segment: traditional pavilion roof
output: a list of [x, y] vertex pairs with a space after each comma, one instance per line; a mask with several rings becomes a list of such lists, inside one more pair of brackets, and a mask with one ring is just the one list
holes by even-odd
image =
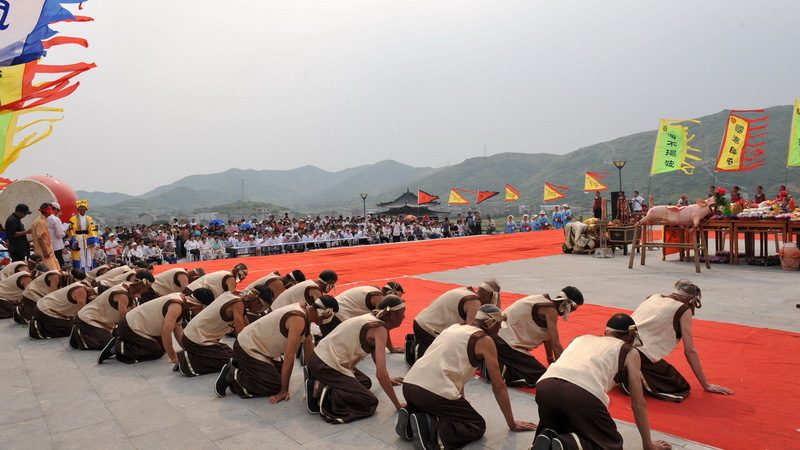
[[446, 216], [446, 213], [439, 211], [429, 209], [426, 204], [422, 206], [410, 205], [404, 205], [397, 207], [391, 207], [386, 210], [375, 213], [378, 215], [387, 215], [391, 216], [406, 215], [413, 215], [419, 217], [426, 216], [433, 217]]
[[[378, 203], [376, 206], [386, 208], [392, 208], [406, 206], [411, 206], [416, 207], [418, 200], [417, 194], [413, 193], [407, 187], [407, 191], [400, 196], [396, 199], [390, 202]], [[440, 201], [433, 201], [435, 202], [428, 203], [425, 205], [438, 205]]]

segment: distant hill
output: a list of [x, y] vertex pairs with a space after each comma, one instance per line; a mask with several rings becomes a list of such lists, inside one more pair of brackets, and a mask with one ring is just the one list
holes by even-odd
[[[699, 119], [703, 123], [689, 127], [697, 136], [692, 145], [704, 151], [695, 174], [689, 177], [681, 172], [657, 175], [650, 180], [649, 173], [656, 130], [646, 131], [585, 147], [564, 155], [540, 153], [507, 153], [468, 159], [458, 164], [441, 168], [419, 168], [389, 160], [330, 173], [312, 165], [290, 170], [251, 170], [233, 169], [213, 174], [188, 176], [168, 185], [161, 186], [136, 198], [116, 193], [80, 193], [98, 206], [109, 205], [114, 196], [122, 200], [111, 208], [144, 209], [148, 211], [188, 211], [245, 200], [283, 205], [298, 212], [360, 210], [362, 203], [359, 193], [369, 192], [367, 208], [374, 209], [376, 203], [392, 200], [409, 188], [413, 191], [419, 188], [446, 199], [451, 187], [501, 191], [500, 195], [481, 204], [481, 210], [495, 213], [512, 211], [518, 204], [528, 204], [535, 208], [542, 203], [543, 181], [570, 187], [561, 203], [588, 207], [592, 196], [582, 191], [585, 171], [608, 172], [606, 183], [611, 190], [618, 190], [618, 176], [612, 160], [622, 159], [628, 161], [623, 170], [623, 189], [630, 194], [635, 189], [646, 195], [651, 180], [650, 192], [658, 203], [674, 202], [682, 192], [693, 199], [703, 197], [712, 181], [716, 157], [729, 111], [725, 110]], [[788, 105], [768, 108], [769, 119], [768, 136], [764, 137], [767, 165], [752, 172], [717, 173], [716, 184], [728, 187], [738, 183], [750, 197], [757, 183], [763, 185], [770, 196], [774, 195], [778, 185], [783, 184], [791, 109]], [[504, 203], [502, 193], [505, 182], [513, 185], [523, 194], [520, 203]], [[796, 172], [789, 180], [790, 189], [798, 190], [798, 176]]]
[[104, 206], [116, 204], [129, 199], [134, 198], [134, 196], [117, 192], [99, 192], [79, 190], [75, 192], [79, 199], [89, 199], [91, 207], [100, 206]]

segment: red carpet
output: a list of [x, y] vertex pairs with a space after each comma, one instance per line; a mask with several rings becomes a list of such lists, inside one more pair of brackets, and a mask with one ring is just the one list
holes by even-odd
[[[733, 397], [705, 393], [698, 384], [679, 349], [668, 359], [692, 384], [692, 395], [680, 405], [648, 399], [651, 425], [654, 429], [717, 447], [736, 449], [780, 449], [797, 448], [800, 424], [800, 391], [794, 378], [800, 371], [800, 334], [701, 320], [695, 320], [695, 333], [705, 372], [711, 382], [729, 387], [737, 392]], [[456, 286], [408, 277], [419, 274], [478, 265], [560, 254], [563, 235], [560, 230], [373, 246], [364, 246], [316, 252], [239, 259], [250, 267], [249, 281], [274, 270], [285, 271], [298, 268], [310, 276], [329, 268], [339, 272], [340, 282], [335, 293], [359, 284], [370, 284], [381, 286], [383, 282], [394, 279], [402, 283], [406, 291], [407, 317], [403, 325], [391, 333], [394, 345], [402, 345], [415, 315], [441, 293]], [[594, 305], [586, 305], [570, 317], [569, 322], [561, 322], [559, 330], [565, 345], [581, 334], [600, 334], [608, 317], [622, 310]], [[628, 397], [615, 392], [612, 396], [611, 411], [615, 418], [632, 422], [633, 418]], [[201, 265], [208, 271], [232, 268], [234, 260], [219, 260], [185, 265]], [[503, 294], [503, 307], [522, 296], [518, 294]], [[543, 349], [535, 352], [543, 361]], [[164, 270], [170, 266], [161, 266], [155, 271]]]

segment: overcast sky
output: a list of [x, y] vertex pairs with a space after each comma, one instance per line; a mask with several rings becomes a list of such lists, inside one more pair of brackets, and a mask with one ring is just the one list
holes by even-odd
[[751, 0], [688, 1], [450, 0], [279, 1], [265, 0], [90, 0], [81, 13], [95, 17], [94, 23], [57, 25], [64, 35], [82, 35], [90, 40], [90, 48], [54, 48], [47, 62], [94, 61], [98, 68], [82, 76], [79, 91], [56, 105], [65, 107], [65, 119], [57, 124], [53, 136], [25, 151], [3, 176], [14, 178], [43, 173], [55, 175], [79, 189], [139, 194], [187, 175], [218, 172], [230, 168], [289, 169], [308, 164], [332, 171], [391, 158], [415, 166], [441, 166], [477, 156], [504, 152], [563, 153], [628, 134], [656, 128], [659, 118], [697, 117], [729, 108], [747, 108], [789, 104], [800, 95], [800, 61], [798, 57], [800, 0], [758, 2]]

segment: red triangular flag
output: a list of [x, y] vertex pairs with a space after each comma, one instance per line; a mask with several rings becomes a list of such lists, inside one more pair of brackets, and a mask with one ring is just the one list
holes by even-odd
[[478, 204], [495, 196], [499, 194], [499, 192], [493, 191], [478, 191], [477, 196], [476, 204]]
[[422, 205], [434, 202], [440, 198], [439, 196], [429, 194], [426, 192], [418, 189], [418, 205]]

